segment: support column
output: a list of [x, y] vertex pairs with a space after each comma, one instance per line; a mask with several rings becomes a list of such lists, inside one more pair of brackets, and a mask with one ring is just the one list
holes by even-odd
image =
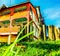
[[[29, 15], [27, 15], [27, 35], [29, 32]], [[28, 13], [29, 13], [29, 12], [28, 11]], [[29, 39], [29, 36], [28, 37]]]
[[32, 22], [29, 26], [29, 32], [32, 32], [33, 30], [33, 24]]
[[[34, 36], [38, 38], [38, 29], [36, 28], [37, 24], [36, 17], [33, 12], [33, 20], [35, 24], [33, 24], [34, 29], [33, 27], [34, 30]], [[36, 23], [36, 27], [35, 25]]]
[[9, 34], [8, 39], [8, 46], [10, 44], [11, 40], [11, 34]]
[[[34, 32], [34, 36], [36, 36], [36, 28], [34, 24], [33, 25], [34, 29], [33, 27]], [[35, 18], [36, 20], [34, 13], [33, 14], [33, 18], [32, 18], [35, 23]]]
[[27, 21], [28, 26], [27, 24], [27, 33], [29, 33], [29, 18]]
[[47, 26], [43, 25], [43, 35], [45, 41], [46, 39], [46, 27]]
[[[21, 31], [23, 28], [23, 23], [21, 23]], [[24, 35], [22, 31], [22, 37]]]
[[10, 44], [11, 38], [11, 34], [12, 22], [12, 16], [10, 16], [10, 33], [8, 37], [8, 44]]

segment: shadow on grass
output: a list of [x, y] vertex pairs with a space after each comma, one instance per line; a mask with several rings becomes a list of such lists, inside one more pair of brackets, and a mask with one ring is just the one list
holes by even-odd
[[25, 43], [21, 43], [24, 45], [28, 47], [30, 46], [31, 47], [37, 48], [41, 49], [46, 50], [46, 49], [51, 51], [52, 50], [56, 51], [60, 49], [60, 44], [57, 44], [53, 43], [55, 44], [49, 43], [43, 43], [41, 42], [32, 44], [28, 44], [24, 42]]

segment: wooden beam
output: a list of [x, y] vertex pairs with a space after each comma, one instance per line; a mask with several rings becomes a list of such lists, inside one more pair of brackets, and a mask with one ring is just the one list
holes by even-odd
[[9, 34], [8, 39], [8, 44], [9, 46], [11, 39], [10, 41], [11, 37], [11, 34]]

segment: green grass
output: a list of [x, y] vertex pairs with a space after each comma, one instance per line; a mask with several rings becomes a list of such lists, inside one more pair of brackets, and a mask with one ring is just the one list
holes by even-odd
[[[10, 52], [6, 53], [10, 55], [7, 56], [60, 56], [60, 41], [33, 41], [31, 42], [23, 42], [19, 43], [23, 45], [24, 46], [26, 47], [24, 48], [19, 47], [21, 46], [15, 46], [12, 52]], [[8, 46], [4, 45], [0, 47], [0, 56], [2, 56], [6, 50]]]

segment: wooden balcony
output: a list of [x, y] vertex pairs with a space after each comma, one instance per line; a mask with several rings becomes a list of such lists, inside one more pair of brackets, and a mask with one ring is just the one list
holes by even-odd
[[0, 28], [0, 35], [6, 35], [13, 34], [17, 34], [19, 32], [20, 28], [19, 26], [15, 26], [13, 27], [9, 28], [11, 27], [3, 28], [5, 27]]

